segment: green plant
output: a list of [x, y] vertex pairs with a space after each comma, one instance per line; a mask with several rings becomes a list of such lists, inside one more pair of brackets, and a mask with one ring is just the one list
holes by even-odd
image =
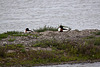
[[57, 46], [58, 42], [57, 44], [57, 41], [53, 40], [43, 40], [38, 42], [37, 41], [34, 45], [33, 43], [33, 47], [42, 47], [46, 48], [47, 47], [52, 47], [50, 46], [54, 47], [52, 46]]
[[11, 42], [15, 41], [15, 39], [10, 39], [7, 41]]
[[84, 38], [88, 39], [92, 39], [96, 37], [94, 36], [88, 36]]
[[16, 49], [16, 45], [12, 44], [10, 45], [5, 45], [5, 48], [9, 49], [7, 50], [12, 50]]
[[4, 34], [7, 34], [9, 35], [18, 34], [22, 32], [14, 31], [8, 31]]
[[99, 37], [94, 40], [94, 45], [100, 45], [100, 37]]
[[77, 32], [82, 32], [77, 29], [74, 30]]
[[10, 36], [21, 34], [21, 32], [13, 31], [8, 31], [8, 32], [0, 34], [0, 40], [4, 38], [7, 38], [9, 36], [7, 35], [12, 35]]
[[21, 34], [15, 34], [12, 36], [28, 36], [30, 34], [25, 34], [19, 33]]
[[4, 47], [0, 46], [0, 57], [5, 58], [6, 56], [7, 49]]
[[22, 44], [17, 44], [16, 47], [20, 48], [24, 48], [24, 45]]
[[24, 53], [26, 52], [24, 47], [23, 49], [22, 47], [21, 52]]
[[40, 37], [36, 34], [34, 34], [33, 37], [35, 38]]
[[2, 33], [4, 34], [0, 34], [0, 40], [4, 38], [7, 38], [8, 36], [9, 35]]
[[99, 35], [100, 35], [100, 31], [94, 34]]
[[7, 48], [9, 50], [14, 50], [20, 48], [24, 48], [24, 45], [23, 44], [19, 44], [15, 45], [16, 44], [12, 44], [10, 45], [6, 45], [5, 48]]
[[45, 26], [42, 28], [40, 28], [33, 31], [38, 32], [50, 31], [57, 31], [57, 28], [51, 27], [47, 26], [49, 27]]
[[16, 55], [16, 53], [14, 52], [10, 53], [7, 53], [7, 57], [9, 57], [14, 58]]

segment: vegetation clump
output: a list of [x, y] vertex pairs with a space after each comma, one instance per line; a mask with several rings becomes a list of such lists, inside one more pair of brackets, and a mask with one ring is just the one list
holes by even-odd
[[94, 36], [89, 36], [85, 37], [85, 39], [94, 39], [96, 37]]
[[96, 37], [98, 38], [95, 38], [94, 43], [94, 45], [99, 45], [100, 47], [100, 37]]
[[14, 31], [10, 31], [5, 33], [0, 34], [0, 40], [4, 38], [7, 38], [9, 34], [10, 35], [13, 36], [14, 35], [22, 33], [20, 32]]
[[11, 42], [15, 41], [15, 39], [10, 39], [7, 41]]
[[6, 34], [0, 34], [0, 40], [4, 38], [7, 38], [9, 36]]
[[6, 56], [7, 49], [4, 47], [0, 46], [0, 56], [1, 58], [5, 58]]
[[100, 35], [100, 31], [94, 34], [99, 35]]
[[57, 31], [58, 29], [53, 27], [47, 26], [49, 27], [45, 26], [42, 28], [40, 28], [33, 31], [38, 32], [50, 31]]

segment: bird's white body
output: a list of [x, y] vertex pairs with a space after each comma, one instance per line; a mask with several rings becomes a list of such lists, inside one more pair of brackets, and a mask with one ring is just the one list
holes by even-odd
[[[67, 28], [65, 26], [63, 31], [69, 31], [70, 29], [71, 28]], [[58, 28], [58, 31], [61, 31], [61, 28]]]

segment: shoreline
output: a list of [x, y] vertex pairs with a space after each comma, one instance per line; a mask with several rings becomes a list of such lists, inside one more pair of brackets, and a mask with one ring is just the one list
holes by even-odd
[[95, 63], [100, 62], [100, 59], [98, 60], [86, 61], [71, 61], [65, 62], [53, 63], [44, 64], [36, 65], [34, 66], [45, 66], [56, 65], [60, 65], [71, 64], [69, 65], [78, 64], [82, 64], [91, 63]]
[[[100, 62], [100, 59], [96, 60], [92, 60], [84, 61], [71, 61], [65, 62], [53, 63], [42, 64], [30, 65], [18, 65], [20, 64], [16, 65], [8, 66], [3, 66], [6, 67], [32, 67], [45, 66], [49, 66], [53, 65], [51, 66], [58, 65], [63, 65], [67, 64], [72, 65], [77, 64], [81, 64], [94, 63]], [[1, 67], [1, 66], [0, 65], [0, 67]]]

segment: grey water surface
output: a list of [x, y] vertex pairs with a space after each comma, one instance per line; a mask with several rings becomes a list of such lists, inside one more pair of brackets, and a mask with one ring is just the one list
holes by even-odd
[[81, 30], [86, 29], [100, 29], [100, 0], [0, 0], [0, 33], [2, 33], [8, 31], [25, 31], [23, 30], [27, 27], [31, 29], [36, 29], [42, 27], [46, 26], [45, 25], [49, 26], [58, 27], [60, 24], [71, 27], [73, 29], [77, 29]]

